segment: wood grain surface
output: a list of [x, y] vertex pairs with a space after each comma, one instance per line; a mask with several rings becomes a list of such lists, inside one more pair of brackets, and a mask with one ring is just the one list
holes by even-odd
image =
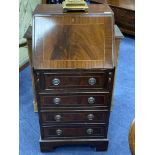
[[[45, 139], [46, 141], [46, 139], [50, 140], [51, 138], [51, 140], [55, 138], [60, 139], [65, 138], [63, 139], [68, 139], [72, 138], [76, 139], [77, 137], [80, 138], [85, 138], [90, 139], [95, 137], [96, 138], [101, 137], [106, 138], [107, 136], [106, 131], [107, 133], [107, 127], [104, 125], [95, 125], [97, 126], [91, 125], [83, 125], [83, 127], [79, 126], [75, 125], [77, 126], [60, 126], [56, 125], [58, 126], [47, 127], [49, 126], [43, 127], [44, 136], [43, 134], [43, 139]], [[88, 134], [87, 131], [89, 129], [93, 130], [93, 133], [92, 134]], [[60, 130], [62, 131], [61, 135], [57, 135], [56, 131]]]
[[[52, 14], [52, 16], [44, 15], [44, 5], [40, 5], [36, 10], [34, 16], [34, 26], [33, 32], [34, 36], [33, 43], [33, 63], [35, 69], [70, 68], [113, 68], [113, 59], [114, 55], [113, 51], [114, 39], [113, 30], [114, 32], [113, 17], [113, 13], [108, 9], [106, 9], [110, 12], [103, 12], [105, 11], [99, 12], [106, 6], [102, 5], [93, 5], [87, 13], [72, 13], [74, 14], [67, 13], [62, 15], [62, 12], [60, 12], [60, 7], [54, 7], [58, 9], [54, 14], [52, 11], [48, 11], [48, 7], [53, 6], [49, 4], [46, 10], [48, 14]], [[95, 11], [93, 13], [93, 6], [95, 7]], [[100, 6], [104, 6], [103, 8]]]
[[[70, 105], [70, 107], [74, 106], [78, 107], [79, 106], [90, 106], [88, 107], [97, 106], [101, 106], [108, 107], [110, 102], [110, 94], [93, 94], [89, 93], [85, 95], [81, 94], [76, 95], [76, 94], [71, 96], [69, 95], [56, 95], [58, 96], [54, 95], [47, 95], [49, 94], [41, 95], [39, 96], [41, 105], [40, 104], [41, 109], [44, 108], [54, 108], [59, 107], [57, 108], [65, 107], [69, 108]], [[93, 98], [92, 97], [94, 98], [94, 103], [89, 103], [89, 98]], [[60, 101], [56, 104], [55, 104], [54, 100], [55, 98], [59, 98]]]
[[[42, 112], [41, 113], [42, 124], [44, 124], [46, 125], [50, 123], [58, 123], [56, 124], [65, 123], [74, 123], [72, 124], [81, 123], [102, 123], [106, 124], [108, 122], [109, 116], [109, 111], [107, 110], [101, 110], [95, 111], [94, 109], [92, 110], [88, 110], [88, 109], [85, 111], [81, 111], [83, 110], [79, 111], [81, 112], [72, 110], [70, 111], [61, 111], [57, 110], [53, 111], [49, 110], [50, 111], [45, 110]], [[60, 119], [56, 119], [57, 116], [61, 118]], [[92, 116], [92, 120], [91, 117], [89, 120], [89, 116]]]
[[[57, 146], [68, 144], [87, 144], [96, 147], [96, 151], [103, 151], [107, 150], [108, 144], [107, 134], [109, 121], [111, 103], [115, 70], [115, 61], [117, 56], [114, 45], [114, 24], [113, 13], [108, 5], [91, 5], [87, 13], [85, 12], [63, 13], [61, 5], [39, 5], [34, 12], [33, 24], [32, 49], [32, 60], [36, 94], [37, 99], [40, 128], [41, 135], [40, 146], [42, 152], [53, 150]], [[50, 105], [51, 101], [54, 104], [60, 104], [64, 103], [63, 106], [56, 106]], [[98, 106], [89, 106], [88, 103], [99, 104]], [[90, 100], [89, 94], [94, 98]], [[104, 98], [104, 102], [100, 100]], [[97, 102], [100, 102], [104, 105], [102, 105]]]
[[[73, 15], [77, 14], [81, 14], [81, 13], [83, 14], [84, 12], [75, 12], [63, 13], [63, 11], [62, 4], [55, 4], [57, 5], [51, 4], [40, 4], [42, 5], [38, 5], [35, 10], [34, 9], [33, 15], [44, 15], [59, 14], [75, 14]], [[112, 11], [110, 7], [106, 4], [102, 5], [103, 4], [99, 5], [93, 4], [88, 4], [88, 6], [89, 8], [87, 13], [85, 14], [89, 14], [92, 13], [90, 14], [98, 13], [103, 14], [105, 12], [110, 12]]]
[[115, 22], [119, 27], [123, 33], [131, 35], [135, 35], [135, 0], [107, 0], [107, 2], [104, 1], [106, 0], [92, 0], [92, 2], [94, 2], [98, 4], [101, 4], [105, 3], [109, 4], [109, 5], [113, 11], [114, 13], [115, 18]]
[[135, 0], [107, 0], [107, 2], [109, 5], [117, 7], [122, 8], [129, 10], [135, 11]]

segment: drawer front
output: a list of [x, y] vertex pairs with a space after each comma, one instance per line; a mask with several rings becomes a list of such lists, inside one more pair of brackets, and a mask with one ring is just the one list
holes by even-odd
[[108, 90], [111, 88], [112, 82], [113, 73], [111, 72], [98, 73], [76, 74], [65, 74], [61, 73], [61, 74], [48, 73], [44, 72], [45, 73], [41, 73], [39, 77], [38, 84], [39, 90], [46, 90], [63, 89], [84, 89], [104, 89]]
[[[89, 88], [93, 87], [102, 88], [102, 87], [107, 88], [107, 79], [104, 75], [103, 77], [100, 75], [93, 75], [77, 76], [69, 76], [65, 75], [61, 76], [54, 75], [56, 76], [51, 76], [45, 75], [45, 89], [60, 88], [60, 87], [65, 88], [70, 88], [68, 87], [72, 88], [76, 87], [77, 88]], [[56, 85], [54, 82], [54, 80], [58, 80], [60, 81], [59, 84]]]
[[109, 107], [111, 102], [111, 95], [109, 94], [104, 94], [100, 95], [94, 94], [89, 94], [87, 95], [57, 95], [51, 96], [53, 95], [40, 95], [40, 106], [43, 107], [54, 107], [71, 106], [104, 106]]
[[91, 123], [95, 122], [95, 123], [99, 122], [103, 123], [107, 123], [107, 122], [109, 118], [109, 111], [107, 110], [92, 111], [94, 110], [90, 111], [82, 111], [84, 112], [79, 111], [75, 111], [59, 112], [41, 112], [41, 116], [42, 122], [43, 124], [50, 123], [59, 123], [57, 124], [62, 123]]
[[82, 125], [84, 126], [66, 126], [68, 127], [64, 126], [56, 126], [46, 127], [42, 127], [42, 137], [45, 139], [55, 138], [59, 138], [66, 137], [64, 138], [75, 137], [79, 137], [77, 138], [86, 137], [88, 138], [101, 136], [104, 138], [108, 137], [107, 136], [107, 127], [105, 126], [92, 126], [88, 125], [86, 126]]

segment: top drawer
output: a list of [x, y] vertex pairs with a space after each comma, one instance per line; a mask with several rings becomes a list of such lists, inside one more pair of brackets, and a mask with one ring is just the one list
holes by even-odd
[[104, 71], [106, 72], [88, 73], [84, 73], [80, 72], [74, 73], [70, 72], [68, 73], [58, 72], [60, 73], [44, 72], [38, 72], [37, 75], [38, 80], [37, 78], [38, 83], [37, 84], [37, 88], [40, 90], [44, 90], [63, 89], [74, 89], [72, 88], [81, 89], [100, 89], [111, 90], [112, 83], [113, 79], [113, 72], [111, 71]]

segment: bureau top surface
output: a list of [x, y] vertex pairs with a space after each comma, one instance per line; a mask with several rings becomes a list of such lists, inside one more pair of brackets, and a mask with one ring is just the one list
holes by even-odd
[[114, 44], [114, 27], [113, 14], [110, 8], [106, 5], [101, 4], [93, 5], [89, 5], [88, 13], [81, 12], [67, 13], [63, 13], [61, 5], [38, 5], [34, 12], [33, 23], [33, 40], [32, 44], [33, 50], [32, 58], [33, 64], [34, 69], [63, 69], [82, 68], [86, 69], [95, 68], [114, 68], [113, 62], [114, 58], [113, 54]]

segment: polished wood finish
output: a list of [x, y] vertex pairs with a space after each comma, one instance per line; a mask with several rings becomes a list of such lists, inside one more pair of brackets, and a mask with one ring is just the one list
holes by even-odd
[[[71, 72], [68, 72], [68, 70], [64, 70], [60, 72], [57, 72], [53, 70], [52, 72], [50, 71], [38, 72], [36, 73], [38, 78], [38, 86], [40, 90], [52, 90], [57, 88], [62, 89], [68, 88], [67, 89], [67, 90], [72, 89], [76, 87], [78, 89], [103, 89], [108, 91], [111, 83], [111, 81], [109, 81], [109, 76], [114, 75], [113, 70], [93, 71], [94, 70], [88, 71], [90, 70], [72, 70], [70, 69]], [[52, 81], [56, 79], [60, 80], [58, 85], [54, 85]], [[95, 79], [95, 84], [92, 85], [88, 83], [92, 78]]]
[[[33, 104], [34, 106], [34, 111], [37, 112], [38, 110], [37, 105], [37, 101], [35, 96], [35, 92], [34, 79], [34, 75], [32, 69], [33, 71], [32, 56], [32, 27], [30, 26], [26, 32], [25, 36], [24, 36], [27, 40], [28, 44], [29, 54], [30, 66], [31, 70], [32, 82], [34, 98]], [[115, 60], [116, 64], [115, 64], [117, 67], [117, 63], [119, 52], [119, 50], [120, 42], [123, 37], [123, 36], [119, 29], [117, 25], [114, 26], [115, 42], [115, 47], [116, 55]]]
[[[115, 15], [115, 21], [116, 23], [120, 28], [123, 33], [131, 35], [135, 35], [135, 0], [90, 0], [90, 3], [95, 4], [93, 3], [97, 4], [101, 4], [108, 3], [109, 5], [112, 9]], [[44, 4], [49, 4], [48, 1], [44, 0], [43, 1]]]
[[106, 0], [108, 1], [102, 0], [93, 0], [91, 1], [99, 4], [106, 3], [108, 3], [112, 10], [113, 10], [115, 18], [115, 22], [119, 27], [123, 33], [131, 35], [135, 35], [135, 0]]
[[123, 33], [131, 35], [135, 35], [135, 0], [107, 0], [107, 2], [112, 9], [114, 13], [115, 18], [115, 22], [119, 27]]
[[115, 16], [115, 21], [116, 23], [120, 28], [123, 33], [131, 35], [135, 35], [135, 11], [122, 8], [114, 6], [111, 6], [111, 7], [114, 12]]
[[40, 150], [43, 152], [49, 152], [54, 150], [57, 146], [72, 145], [78, 145], [76, 144], [85, 145], [89, 145], [96, 148], [96, 151], [106, 151], [108, 147], [108, 139], [97, 139], [99, 138], [93, 139], [87, 139], [89, 138], [81, 139], [76, 139], [76, 141], [73, 137], [72, 139], [68, 139], [62, 140], [61, 139], [57, 140], [53, 139], [55, 140], [44, 140], [40, 139]]
[[135, 155], [135, 120], [133, 120], [133, 121], [130, 128], [129, 133], [129, 142], [130, 148], [132, 155]]
[[69, 15], [67, 14], [73, 15], [84, 14], [89, 15], [89, 13], [94, 13], [94, 14], [98, 13], [103, 14], [104, 12], [109, 13], [107, 12], [112, 13], [112, 10], [111, 9], [107, 4], [101, 5], [92, 4], [88, 5], [89, 7], [88, 13], [83, 12], [81, 11], [75, 12], [63, 13], [63, 9], [61, 4], [51, 5], [52, 4], [46, 5], [48, 4], [44, 4], [40, 5], [37, 5], [40, 7], [36, 7], [36, 8], [33, 13], [33, 14], [38, 15], [47, 15], [45, 16], [53, 14], [57, 15], [57, 14], [61, 15], [59, 14], [64, 15]]
[[[108, 107], [109, 105], [110, 100], [108, 99], [110, 98], [109, 94], [105, 93], [99, 93], [101, 94], [96, 93], [92, 93], [91, 92], [87, 93], [84, 93], [86, 94], [80, 93], [76, 94], [72, 95], [73, 96], [63, 94], [59, 95], [44, 94], [40, 94], [39, 97], [41, 101], [41, 108], [46, 107], [44, 108], [56, 107], [61, 107], [80, 106], [90, 106], [88, 107], [97, 106], [95, 107], [100, 106]], [[95, 101], [91, 100], [89, 100], [93, 98], [94, 100]], [[59, 101], [55, 102], [55, 100], [56, 99]]]
[[[113, 20], [110, 19], [114, 17], [109, 7], [105, 5], [90, 5], [87, 13], [79, 13], [66, 13], [62, 15], [62, 6], [57, 4], [54, 8], [54, 5], [43, 5], [34, 11], [34, 17], [35, 19], [34, 24], [34, 36], [33, 59], [33, 64], [35, 69], [68, 68], [114, 68], [113, 55], [115, 55], [114, 47]], [[102, 10], [106, 11], [107, 17], [103, 14]], [[45, 11], [47, 11], [48, 15], [45, 15]], [[44, 18], [39, 16], [44, 15]], [[93, 17], [91, 15], [93, 11]], [[52, 18], [49, 15], [53, 15]], [[40, 32], [36, 34], [35, 32]]]
[[41, 110], [41, 114], [42, 124], [51, 123], [83, 123], [108, 123], [109, 114], [109, 110], [108, 109], [102, 110], [94, 110], [95, 108], [93, 110], [89, 109], [81, 110], [80, 111], [76, 109], [76, 110], [69, 111], [63, 110], [63, 112], [59, 110]]
[[[115, 40], [119, 41], [123, 37], [119, 34], [114, 40], [114, 31], [117, 27], [113, 25], [113, 14], [107, 5], [91, 5], [88, 15], [82, 12], [74, 13], [69, 13], [63, 14], [60, 5], [39, 5], [34, 12], [34, 23], [37, 28], [36, 24], [41, 26], [44, 31], [34, 28], [33, 27], [33, 45], [31, 56], [31, 63], [32, 75], [34, 79], [34, 86], [38, 108], [40, 127], [41, 131], [40, 148], [42, 152], [52, 151], [56, 146], [75, 144], [87, 144], [91, 146], [96, 147], [96, 151], [105, 151], [108, 147], [108, 142], [107, 135], [110, 111], [112, 99], [113, 85], [115, 73], [115, 69], [117, 62], [118, 51], [116, 51]], [[69, 68], [65, 63], [58, 66], [56, 61], [60, 62], [66, 60], [66, 59], [71, 62], [74, 61], [78, 64], [71, 64]], [[89, 27], [94, 26], [93, 34], [97, 35], [93, 38], [97, 39], [98, 43], [94, 41]], [[88, 64], [82, 67], [79, 64], [78, 59], [83, 61], [87, 60]], [[31, 43], [31, 33], [27, 33], [26, 39]], [[89, 63], [94, 61], [101, 61], [98, 66], [96, 66]], [[78, 36], [81, 36], [84, 41], [74, 39], [77, 34], [77, 39], [82, 39]], [[47, 63], [47, 61], [51, 61], [56, 66], [52, 66], [51, 63]], [[95, 83], [93, 85], [91, 79], [95, 79]], [[105, 24], [107, 28], [109, 23], [110, 30], [109, 28], [105, 29]], [[50, 24], [54, 21], [56, 26]], [[105, 46], [105, 40], [108, 40], [108, 42]], [[103, 46], [106, 47], [103, 53]], [[85, 24], [88, 28], [88, 32], [86, 29]], [[74, 30], [79, 30], [79, 33], [78, 33]], [[70, 38], [73, 38], [73, 44]], [[93, 17], [93, 21], [89, 19]], [[67, 19], [69, 23], [65, 23]], [[113, 41], [109, 42], [109, 38]], [[75, 50], [79, 48], [79, 52]], [[52, 53], [55, 49], [55, 54]], [[34, 38], [36, 35], [38, 39]], [[82, 28], [84, 25], [84, 31]], [[102, 59], [98, 56], [102, 56]], [[72, 52], [73, 50], [77, 52]]]
[[55, 138], [56, 139], [61, 139], [63, 138], [68, 139], [73, 138], [77, 139], [84, 138], [90, 139], [95, 138], [100, 138], [102, 136], [104, 138], [108, 137], [107, 136], [107, 129], [106, 125], [103, 125], [97, 124], [95, 125], [81, 125], [83, 126], [77, 125], [69, 125], [65, 126], [61, 125], [54, 125], [49, 127], [47, 126], [43, 127], [43, 134], [44, 132], [42, 139], [48, 140], [52, 139], [51, 140]]
[[130, 10], [135, 11], [135, 0], [107, 0], [107, 1], [109, 5], [117, 7], [126, 9]]
[[[57, 141], [71, 144], [73, 143], [72, 138], [77, 143], [82, 140], [87, 139], [92, 140], [91, 144], [96, 147], [96, 151], [107, 150], [108, 145], [107, 135], [110, 111], [116, 62], [115, 61], [116, 52], [114, 49], [114, 33], [113, 14], [108, 5], [90, 5], [90, 8], [87, 13], [81, 12], [67, 13], [63, 13], [59, 5], [40, 5], [34, 10], [33, 23], [33, 43], [32, 60], [36, 94], [38, 106], [39, 118], [41, 133], [41, 139], [40, 143], [41, 151], [47, 151], [57, 146], [61, 145], [61, 143], [57, 144]], [[89, 94], [93, 95], [90, 98], [82, 97]], [[47, 96], [49, 96], [53, 104], [50, 104]], [[60, 102], [66, 103], [61, 106], [54, 106], [60, 104]], [[96, 105], [88, 105], [96, 102]], [[68, 101], [69, 106], [65, 105]], [[69, 97], [65, 100], [65, 96]], [[48, 144], [45, 140], [49, 140]], [[106, 101], [102, 100], [104, 97]], [[66, 140], [69, 139], [70, 143]]]

